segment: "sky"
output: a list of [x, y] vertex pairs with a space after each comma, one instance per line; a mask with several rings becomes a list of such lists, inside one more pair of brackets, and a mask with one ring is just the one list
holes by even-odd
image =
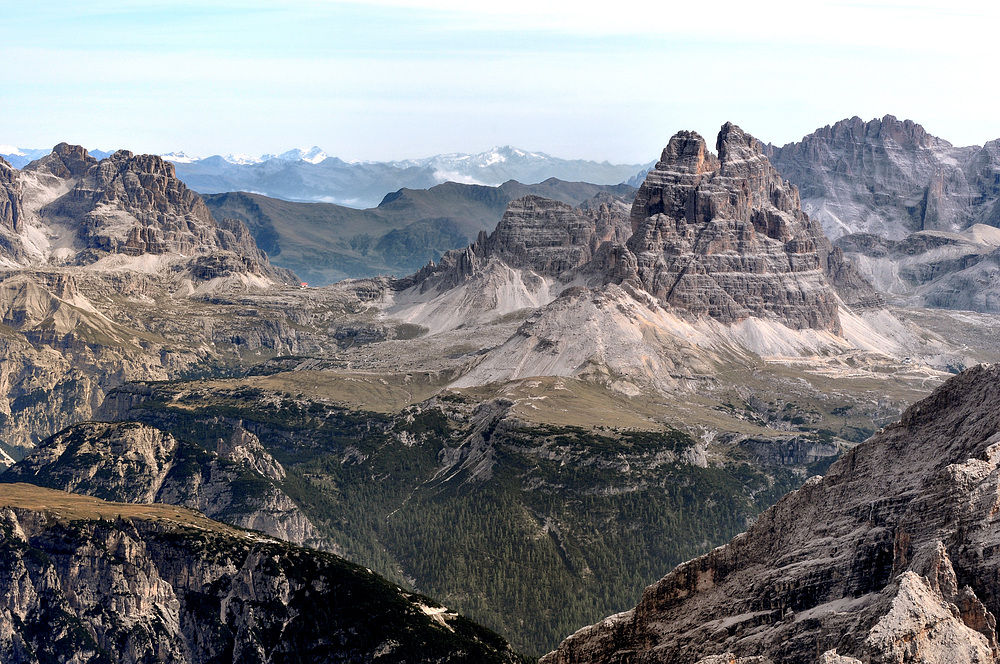
[[675, 131], [694, 128], [711, 140], [724, 122], [732, 121], [763, 141], [780, 145], [855, 114], [866, 120], [890, 114], [919, 122], [931, 133], [958, 145], [979, 144], [1000, 137], [1000, 87], [992, 80], [999, 9], [992, 3], [953, 1], [684, 2], [633, 0], [550, 2], [543, 0], [384, 0], [363, 3], [329, 0], [3, 1], [0, 26], [0, 144], [44, 149], [64, 140], [95, 149], [158, 153], [184, 151], [192, 155], [277, 153], [316, 145], [345, 160], [395, 160], [455, 152], [475, 153], [505, 144], [562, 157], [639, 164], [654, 160]]

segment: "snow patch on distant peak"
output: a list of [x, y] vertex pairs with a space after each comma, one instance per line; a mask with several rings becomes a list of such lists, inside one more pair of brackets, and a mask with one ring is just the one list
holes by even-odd
[[313, 164], [317, 164], [330, 157], [319, 146], [314, 146], [307, 150], [295, 148], [277, 155], [268, 154], [261, 156], [261, 161], [266, 161], [271, 159], [275, 159], [285, 161], [303, 161]]
[[0, 155], [19, 156], [27, 156], [27, 153], [16, 147], [8, 145], [4, 145], [0, 144]]
[[262, 159], [245, 154], [230, 154], [223, 156], [224, 160], [230, 163], [238, 165], [251, 165], [261, 163]]
[[202, 160], [200, 157], [190, 156], [183, 152], [172, 152], [170, 153], [160, 155], [163, 159], [175, 163], [180, 163], [187, 164]]

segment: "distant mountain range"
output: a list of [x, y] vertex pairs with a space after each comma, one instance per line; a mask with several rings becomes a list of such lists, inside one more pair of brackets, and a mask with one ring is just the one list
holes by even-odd
[[[276, 155], [268, 154], [255, 157], [244, 154], [217, 155], [203, 158], [180, 152], [165, 154], [163, 158], [175, 164], [177, 175], [188, 187], [202, 194], [244, 191], [291, 201], [332, 203], [358, 208], [373, 208], [388, 194], [404, 188], [425, 189], [447, 182], [496, 186], [512, 180], [528, 184], [539, 183], [554, 177], [562, 180], [607, 185], [626, 183], [636, 187], [653, 164], [614, 164], [584, 160], [568, 160], [506, 146], [498, 147], [476, 155], [457, 153], [438, 155], [422, 159], [384, 162], [349, 162], [331, 156], [315, 145], [309, 150], [295, 149]], [[0, 154], [17, 169], [48, 154], [50, 150], [26, 149], [0, 145]], [[111, 152], [91, 151], [92, 155], [99, 159], [109, 156]]]
[[401, 277], [416, 271], [432, 260], [437, 261], [447, 251], [467, 246], [482, 231], [493, 231], [511, 201], [531, 193], [576, 206], [597, 196], [612, 197], [627, 206], [636, 190], [628, 185], [597, 185], [551, 178], [541, 183], [526, 186], [512, 180], [496, 187], [449, 182], [426, 189], [401, 189], [385, 196], [378, 206], [361, 210], [333, 204], [292, 202], [250, 193], [238, 192], [204, 195], [204, 201], [217, 219], [238, 219], [248, 227], [258, 244], [278, 265], [291, 269], [310, 285], [321, 286], [346, 278], [360, 278], [391, 274]]
[[[0, 157], [4, 158], [15, 168], [20, 169], [33, 161], [40, 159], [48, 155], [52, 152], [52, 148], [44, 149], [35, 149], [19, 148], [7, 145], [0, 145]], [[94, 149], [89, 151], [89, 154], [96, 159], [99, 160], [109, 157], [115, 152], [114, 150], [106, 151]]]

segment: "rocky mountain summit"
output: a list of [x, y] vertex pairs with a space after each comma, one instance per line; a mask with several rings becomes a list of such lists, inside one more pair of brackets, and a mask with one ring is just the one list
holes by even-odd
[[541, 304], [555, 296], [553, 290], [574, 283], [590, 285], [626, 283], [653, 296], [663, 308], [695, 319], [704, 316], [729, 325], [753, 317], [774, 319], [793, 329], [807, 328], [841, 333], [835, 285], [843, 285], [844, 298], [857, 306], [878, 306], [881, 301], [870, 285], [847, 262], [800, 209], [797, 190], [782, 179], [768, 161], [759, 142], [729, 122], [721, 130], [717, 141], [718, 157], [709, 151], [703, 138], [694, 132], [681, 132], [674, 136], [638, 191], [626, 222], [623, 209], [606, 206], [585, 211], [530, 196], [511, 203], [493, 235], [482, 234], [467, 250], [451, 252], [413, 277], [421, 292], [454, 287], [497, 268], [488, 266], [498, 263], [530, 275], [514, 286]]
[[911, 233], [923, 230], [960, 231], [976, 223], [997, 226], [1000, 216], [1000, 143], [992, 141], [983, 146], [955, 147], [945, 140], [930, 135], [919, 123], [887, 116], [866, 122], [855, 116], [817, 130], [800, 141], [780, 147], [768, 146], [768, 157], [784, 177], [799, 186], [805, 211], [817, 219], [831, 238], [853, 233], [872, 232], [894, 240], [901, 240]]
[[728, 544], [680, 566], [646, 590], [636, 608], [579, 631], [541, 661], [545, 664], [600, 662], [817, 662], [995, 662], [1000, 658], [995, 627], [1000, 598], [995, 581], [999, 568], [996, 521], [1000, 468], [1000, 366], [978, 366], [950, 380], [929, 397], [908, 409], [899, 421], [843, 456], [823, 478], [815, 477], [760, 516], [751, 527]]
[[928, 133], [921, 125], [889, 115], [866, 122], [855, 116], [820, 129], [797, 142], [780, 147], [768, 146], [767, 155], [782, 174], [800, 188], [804, 209], [849, 256], [858, 269], [883, 292], [893, 294], [914, 305], [1000, 311], [997, 241], [991, 229], [1000, 226], [1000, 141], [990, 141], [983, 146], [957, 147]]
[[287, 336], [290, 331], [259, 330], [259, 323], [240, 324], [242, 335], [221, 334], [222, 349], [211, 338], [191, 338], [191, 324], [167, 313], [197, 309], [212, 319], [214, 313], [193, 302], [227, 293], [260, 292], [276, 284], [297, 282], [291, 272], [271, 266], [243, 223], [226, 219], [217, 223], [201, 199], [176, 178], [173, 166], [157, 157], [121, 151], [99, 161], [81, 147], [63, 143], [19, 171], [0, 163], [0, 344], [5, 389], [0, 398], [0, 449], [16, 457], [50, 434], [89, 417], [100, 404], [105, 391], [128, 379], [167, 378], [220, 362], [234, 339]]
[[[482, 233], [467, 249], [452, 251], [408, 279], [396, 281], [385, 314], [437, 334], [474, 322], [483, 323], [531, 309], [537, 310], [506, 343], [488, 353], [456, 386], [528, 376], [532, 370], [564, 376], [606, 372], [670, 389], [713, 373], [708, 367], [733, 361], [717, 354], [725, 346], [762, 354], [821, 348], [836, 354], [874, 337], [862, 317], [883, 305], [879, 295], [799, 208], [797, 191], [769, 164], [760, 142], [728, 123], [719, 131], [717, 157], [696, 132], [681, 132], [674, 136], [645, 180], [630, 208], [608, 200], [579, 209], [531, 196], [512, 202], [493, 234]], [[736, 325], [759, 329], [745, 334], [733, 330]], [[887, 318], [894, 331], [913, 337]]]
[[138, 155], [122, 150], [98, 162], [80, 146], [57, 145], [50, 155], [23, 168], [25, 185], [67, 191], [38, 207], [36, 223], [48, 230], [49, 246], [41, 245], [49, 261], [71, 262], [84, 265], [93, 263], [110, 254], [137, 257], [144, 255], [186, 257], [224, 252], [239, 258], [246, 272], [277, 279], [292, 280], [291, 276], [271, 268], [265, 255], [257, 247], [246, 226], [230, 218], [217, 223], [200, 197], [176, 178], [173, 165], [153, 155]]
[[797, 192], [783, 180], [764, 155], [761, 143], [729, 122], [719, 132], [717, 143], [718, 158], [707, 150], [704, 138], [693, 132], [682, 132], [674, 136], [639, 190], [631, 212], [632, 235], [627, 245], [631, 255], [616, 259], [616, 277], [621, 280], [633, 279], [661, 302], [696, 315], [706, 315], [725, 323], [738, 322], [752, 316], [774, 318], [793, 329], [810, 328], [840, 333], [837, 298], [824, 272], [828, 246], [820, 246], [823, 234], [800, 209]]
[[5, 662], [70, 661], [82, 664], [158, 662], [194, 663], [283, 662], [305, 658], [311, 662], [516, 662], [520, 660], [502, 638], [426, 598], [408, 593], [365, 569], [332, 555], [279, 542], [262, 535], [225, 526], [183, 508], [113, 503], [20, 484], [0, 486], [0, 552], [6, 569], [0, 581], [0, 658]]

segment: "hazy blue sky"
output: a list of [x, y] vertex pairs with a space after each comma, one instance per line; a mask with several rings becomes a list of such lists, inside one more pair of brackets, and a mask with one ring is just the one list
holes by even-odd
[[45, 148], [64, 140], [102, 149], [124, 147], [137, 152], [274, 153], [315, 144], [344, 159], [400, 159], [450, 152], [477, 152], [502, 143], [565, 157], [630, 162], [652, 161], [675, 130], [696, 129], [711, 138], [725, 120], [732, 120], [765, 142], [784, 143], [853, 114], [868, 120], [888, 113], [921, 122], [930, 132], [963, 146], [1000, 137], [999, 91], [994, 78], [999, 11], [989, 2], [654, 2], [631, 0], [548, 2], [537, 0], [406, 0], [360, 3], [323, 0], [134, 2], [33, 0], [4, 3], [0, 22], [0, 144]]

